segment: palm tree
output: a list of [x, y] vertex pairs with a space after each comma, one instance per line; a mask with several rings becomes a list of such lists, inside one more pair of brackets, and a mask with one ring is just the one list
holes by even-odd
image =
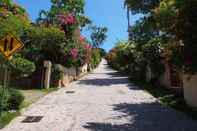
[[126, 9], [127, 7], [127, 15], [128, 27], [128, 31], [127, 29], [128, 33], [128, 38], [130, 41], [130, 33], [131, 29], [130, 18], [130, 11], [128, 2], [130, 1], [126, 0], [125, 0], [124, 5]]

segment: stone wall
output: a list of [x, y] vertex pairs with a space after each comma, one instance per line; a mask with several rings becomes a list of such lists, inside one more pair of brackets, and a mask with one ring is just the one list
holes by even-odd
[[[170, 63], [164, 62], [165, 70], [163, 74], [158, 78], [158, 80], [157, 82], [156, 80], [154, 84], [161, 86], [170, 90], [173, 92], [178, 95], [183, 95], [183, 81], [182, 77], [183, 75], [181, 71], [177, 72], [177, 70], [175, 73], [171, 72], [171, 68], [169, 64]], [[149, 67], [147, 67], [146, 76], [146, 81], [149, 82], [153, 82], [155, 81], [151, 81], [154, 76], [154, 75]], [[174, 79], [177, 80], [175, 84], [173, 83]]]
[[69, 68], [65, 68], [64, 66], [63, 77], [64, 78], [62, 78], [60, 87], [65, 87], [71, 82], [77, 79], [77, 69], [75, 67]]
[[79, 68], [79, 77], [82, 76], [88, 72], [88, 64], [85, 64], [85, 65]]
[[67, 87], [72, 81], [76, 80], [88, 72], [88, 66], [86, 63], [84, 66], [77, 68], [75, 67], [67, 68], [60, 65], [61, 70], [63, 74], [63, 76], [61, 80], [60, 79], [57, 86], [60, 87]]
[[[179, 87], [173, 86], [171, 82], [172, 77], [169, 64], [165, 64], [165, 71], [161, 77], [159, 79], [159, 83], [163, 86], [167, 88], [172, 91], [174, 91], [174, 93], [183, 95], [184, 93], [184, 97], [187, 104], [192, 107], [197, 108], [197, 74], [195, 75], [191, 75], [183, 74], [181, 71], [179, 72], [178, 73], [182, 83], [183, 84]], [[149, 83], [153, 75], [151, 72], [150, 68], [147, 68], [146, 77], [146, 79]]]
[[[163, 86], [167, 88], [170, 88], [171, 87], [170, 78], [170, 73], [168, 65], [165, 65], [165, 71], [158, 79], [158, 83]], [[146, 80], [147, 82], [151, 82], [151, 81], [154, 77], [154, 75], [151, 70], [151, 68], [147, 66], [146, 75]]]

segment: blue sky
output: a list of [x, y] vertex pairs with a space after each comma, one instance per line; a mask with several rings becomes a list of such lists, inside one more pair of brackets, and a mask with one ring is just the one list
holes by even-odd
[[[126, 9], [125, 11], [123, 4], [123, 0], [86, 0], [85, 13], [93, 22], [95, 25], [102, 26], [106, 26], [108, 29], [108, 37], [104, 45], [103, 46], [104, 49], [109, 50], [112, 48], [117, 40], [126, 40], [128, 39], [127, 28]], [[24, 7], [25, 7], [29, 14], [30, 18], [34, 21], [38, 16], [39, 11], [42, 9], [49, 9], [50, 7], [50, 0], [13, 0], [15, 1]], [[140, 17], [137, 16], [133, 16], [132, 19], [132, 23]], [[84, 33], [85, 35], [88, 33]]]

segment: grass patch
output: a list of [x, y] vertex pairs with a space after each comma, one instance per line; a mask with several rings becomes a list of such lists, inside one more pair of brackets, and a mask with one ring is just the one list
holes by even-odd
[[197, 110], [190, 107], [186, 104], [183, 96], [179, 95], [177, 95], [173, 92], [168, 89], [160, 87], [161, 86], [156, 87], [146, 82], [140, 81], [135, 81], [133, 82], [137, 84], [137, 85], [150, 93], [159, 100], [162, 105], [168, 106], [184, 113], [189, 116], [193, 119], [197, 120]]
[[41, 91], [48, 93], [50, 93], [58, 90], [58, 88], [50, 88], [48, 89], [41, 89]]
[[58, 88], [50, 88], [48, 89], [36, 89], [24, 90], [20, 90], [24, 95], [25, 96], [25, 100], [23, 102], [21, 106], [21, 109], [24, 108], [30, 107], [29, 106], [37, 101], [44, 96], [48, 94], [58, 90]]
[[1, 129], [11, 122], [11, 120], [20, 115], [20, 112], [18, 111], [14, 112], [3, 112], [1, 117], [0, 118], [0, 129]]
[[21, 109], [15, 112], [3, 112], [1, 117], [0, 118], [0, 129], [4, 127], [12, 121], [10, 120], [12, 120], [16, 117], [20, 115], [20, 110], [28, 107], [32, 104], [37, 101], [44, 96], [50, 93], [59, 90], [56, 88], [51, 88], [47, 89], [38, 89], [24, 90], [20, 90], [25, 97], [25, 99], [21, 105], [20, 108]]
[[25, 97], [25, 99], [21, 106], [21, 108], [26, 108], [37, 101], [41, 98], [50, 93], [58, 90], [58, 88], [50, 88], [48, 89], [34, 89], [24, 90], [20, 90], [23, 94]]

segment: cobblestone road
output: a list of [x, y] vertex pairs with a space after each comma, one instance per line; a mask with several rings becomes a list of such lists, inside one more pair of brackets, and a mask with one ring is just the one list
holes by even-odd
[[[146, 92], [140, 89], [134, 85], [129, 83], [127, 77], [120, 76], [117, 72], [107, 67], [106, 63], [104, 60], [95, 71], [84, 77], [80, 80], [72, 83], [69, 88], [63, 88], [42, 98], [30, 107], [19, 117], [14, 120], [5, 128], [1, 131], [197, 131], [197, 122], [193, 121], [181, 113], [169, 108], [162, 106], [156, 102], [156, 99]], [[34, 123], [21, 123], [28, 116], [43, 116], [40, 122]]]

